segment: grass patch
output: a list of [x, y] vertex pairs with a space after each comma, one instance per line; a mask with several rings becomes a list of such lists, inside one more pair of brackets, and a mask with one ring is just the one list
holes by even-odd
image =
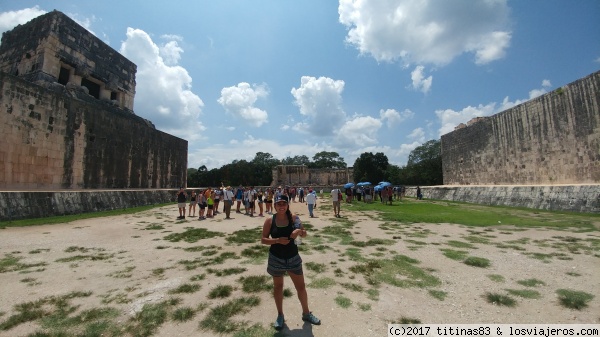
[[363, 264], [353, 266], [349, 269], [353, 272], [362, 274], [365, 278], [368, 284], [373, 285], [377, 285], [383, 282], [384, 283], [400, 287], [430, 287], [439, 285], [441, 283], [439, 279], [426, 271], [416, 266], [418, 261], [403, 255], [397, 255], [392, 259], [370, 260]]
[[174, 310], [171, 316], [174, 321], [183, 322], [189, 321], [191, 319], [195, 316], [196, 312], [193, 308], [189, 307], [182, 307]]
[[594, 295], [585, 292], [568, 289], [560, 289], [556, 291], [559, 297], [559, 301], [561, 305], [567, 308], [575, 309], [580, 310], [588, 306], [588, 302], [594, 298]]
[[353, 283], [341, 283], [341, 286], [348, 290], [361, 293], [364, 291], [364, 287], [362, 285]]
[[512, 298], [509, 296], [496, 293], [489, 293], [489, 292], [485, 294], [485, 298], [487, 302], [495, 305], [513, 307], [516, 305], [516, 301]]
[[468, 252], [467, 251], [448, 249], [440, 249], [443, 253], [443, 255], [451, 259], [455, 260], [460, 261], [464, 260], [467, 256]]
[[326, 277], [322, 277], [324, 278], [318, 278], [311, 281], [307, 286], [311, 288], [322, 289], [330, 288], [336, 284], [336, 280]]
[[132, 336], [152, 336], [162, 324], [167, 320], [169, 313], [173, 308], [173, 306], [177, 305], [179, 301], [175, 299], [170, 299], [157, 303], [145, 304], [142, 308], [129, 322], [126, 329]]
[[181, 285], [174, 289], [169, 290], [169, 293], [172, 294], [193, 293], [196, 292], [202, 287], [198, 284], [194, 284], [186, 283]]
[[3, 273], [17, 271], [25, 271], [31, 268], [46, 266], [48, 264], [44, 262], [32, 263], [21, 263], [20, 261], [23, 257], [17, 257], [10, 254], [5, 254], [4, 258], [0, 259], [0, 273]]
[[233, 287], [229, 285], [218, 285], [210, 291], [208, 295], [209, 300], [210, 299], [221, 298], [225, 298], [230, 296], [233, 290]]
[[493, 227], [498, 226], [498, 221], [505, 225], [528, 228], [534, 227], [562, 229], [576, 228], [582, 231], [597, 231], [594, 224], [600, 218], [599, 214], [583, 214], [571, 212], [562, 212], [539, 210], [515, 207], [479, 205], [460, 202], [432, 200], [421, 200], [417, 202], [407, 199], [398, 207], [392, 207], [378, 203], [367, 204], [363, 203], [353, 203], [353, 211], [377, 212], [382, 220], [386, 222], [413, 223], [450, 223], [478, 227]]
[[546, 284], [542, 281], [538, 279], [533, 278], [531, 279], [520, 280], [516, 282], [519, 284], [528, 287], [536, 287], [540, 285], [544, 285]]
[[273, 288], [271, 278], [265, 275], [255, 276], [242, 277], [238, 280], [242, 285], [242, 290], [247, 293], [253, 293], [265, 291], [271, 291]]
[[491, 280], [495, 282], [501, 283], [506, 281], [505, 280], [504, 276], [497, 274], [488, 274], [487, 277]]
[[226, 241], [233, 244], [254, 243], [260, 242], [262, 233], [262, 226], [252, 229], [246, 229], [237, 231], [233, 233], [226, 237]]
[[244, 297], [235, 299], [211, 309], [204, 319], [199, 323], [199, 327], [203, 330], [210, 330], [219, 334], [229, 334], [244, 327], [242, 323], [232, 321], [231, 318], [239, 314], [244, 314], [250, 311], [251, 308], [260, 305], [260, 299], [254, 295], [249, 297]]
[[150, 224], [143, 229], [146, 230], [160, 230], [164, 229], [164, 226], [160, 224]]
[[513, 295], [518, 296], [524, 298], [533, 299], [537, 299], [541, 298], [541, 294], [538, 291], [529, 289], [506, 289], [507, 292]]
[[427, 291], [431, 296], [441, 301], [446, 300], [444, 299], [448, 296], [447, 292], [436, 290], [431, 289]]
[[485, 268], [489, 267], [491, 263], [488, 259], [484, 258], [470, 256], [466, 258], [463, 262], [468, 265], [481, 268]]
[[457, 248], [472, 249], [476, 249], [476, 247], [470, 243], [465, 242], [461, 241], [453, 240], [449, 240], [451, 241], [446, 242], [446, 244], [452, 247]]
[[576, 277], [581, 276], [581, 274], [576, 272], [567, 272], [566, 274], [570, 276]]
[[268, 256], [268, 252], [269, 248], [267, 246], [263, 245], [254, 245], [252, 246], [244, 249], [241, 254], [242, 256], [250, 259], [257, 262], [257, 263], [261, 261], [266, 260]]
[[184, 241], [189, 243], [193, 243], [203, 239], [207, 239], [224, 236], [224, 234], [218, 232], [210, 231], [204, 228], [189, 228], [182, 233], [173, 233], [168, 235], [164, 237], [164, 239], [171, 242], [175, 242]]
[[44, 225], [73, 222], [78, 220], [95, 218], [113, 216], [138, 213], [156, 208], [172, 205], [172, 203], [166, 203], [164, 204], [134, 207], [105, 211], [72, 215], [58, 216], [39, 218], [18, 220], [3, 222], [1, 226], [10, 227], [20, 227]]
[[349, 308], [352, 304], [352, 302], [350, 298], [340, 295], [339, 294], [334, 300], [336, 304], [343, 308]]
[[371, 305], [366, 303], [359, 303], [357, 304], [358, 306], [361, 311], [370, 311], [371, 309]]
[[215, 275], [216, 276], [220, 277], [232, 275], [240, 274], [248, 270], [245, 268], [237, 267], [235, 268], [228, 268], [219, 270], [217, 269], [207, 268], [207, 272]]
[[325, 271], [326, 269], [326, 268], [325, 264], [321, 263], [311, 262], [307, 262], [303, 265], [309, 270], [317, 273], [321, 273]]
[[50, 296], [34, 301], [17, 304], [13, 307], [16, 313], [10, 316], [4, 321], [0, 323], [0, 330], [9, 330], [19, 325], [41, 319], [46, 319], [41, 324], [49, 329], [55, 326], [53, 322], [61, 320], [65, 320], [68, 315], [74, 312], [77, 309], [69, 303], [71, 299], [90, 296], [92, 292], [80, 292], [76, 291], [60, 296]]

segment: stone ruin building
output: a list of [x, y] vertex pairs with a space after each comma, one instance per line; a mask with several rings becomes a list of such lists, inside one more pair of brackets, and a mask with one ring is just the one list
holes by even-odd
[[339, 169], [310, 169], [304, 165], [279, 165], [272, 170], [273, 181], [270, 186], [283, 186], [287, 185], [306, 186], [312, 185], [325, 186], [336, 186], [343, 185], [349, 182], [353, 181], [353, 168]]
[[0, 152], [0, 190], [14, 189], [33, 190], [37, 189], [172, 188], [186, 184], [187, 160], [187, 141], [157, 130], [151, 122], [136, 115], [133, 110], [137, 66], [60, 11], [52, 11], [4, 33], [0, 46], [0, 133], [2, 137]]

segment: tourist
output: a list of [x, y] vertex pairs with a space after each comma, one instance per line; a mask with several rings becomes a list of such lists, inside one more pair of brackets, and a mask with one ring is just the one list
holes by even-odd
[[199, 216], [198, 220], [202, 220], [206, 219], [205, 215], [205, 211], [207, 206], [207, 199], [206, 199], [204, 191], [201, 190], [198, 194], [198, 204], [200, 209], [199, 212]]
[[237, 204], [236, 213], [241, 213], [240, 208], [241, 203], [243, 199], [244, 191], [242, 185], [238, 185], [240, 186], [236, 189], [235, 196]]
[[223, 211], [225, 214], [225, 219], [231, 219], [230, 215], [232, 206], [233, 204], [234, 195], [232, 191], [230, 186], [228, 186], [224, 189], [223, 194], [223, 200], [224, 206]]
[[257, 192], [257, 200], [259, 208], [259, 212], [260, 212], [258, 216], [261, 217], [263, 217], [263, 197], [264, 197], [262, 189], [259, 188]]
[[421, 188], [418, 185], [416, 190], [417, 198], [418, 200], [422, 200], [423, 195], [422, 194]]
[[187, 195], [183, 187], [179, 187], [181, 188], [177, 194], [177, 199], [179, 212], [179, 216], [178, 219], [184, 219], [186, 215], [186, 205]]
[[[195, 216], [197, 200], [197, 196], [195, 191], [192, 191], [190, 197], [190, 202], [188, 212], [188, 217], [190, 217]], [[193, 209], [193, 214], [192, 212]]]
[[273, 201], [274, 195], [273, 190], [270, 186], [266, 191], [265, 194], [265, 199], [266, 213], [268, 214], [272, 214], [273, 212]]
[[316, 207], [317, 201], [317, 196], [312, 189], [310, 190], [309, 190], [307, 195], [306, 196], [306, 203], [308, 207], [309, 214], [311, 218], [314, 217], [314, 208]]
[[331, 195], [333, 206], [334, 216], [339, 218], [340, 216], [340, 207], [342, 197], [341, 196], [342, 194], [340, 190], [341, 189], [335, 188], [331, 190]]
[[289, 208], [289, 204], [287, 196], [280, 195], [275, 200], [275, 214], [271, 217], [266, 218], [263, 225], [261, 244], [270, 245], [269, 252], [267, 272], [273, 277], [274, 290], [273, 291], [276, 307], [278, 314], [273, 327], [277, 330], [281, 330], [284, 325], [283, 301], [284, 277], [286, 273], [289, 275], [295, 287], [302, 309], [302, 320], [318, 326], [322, 322], [309, 310], [308, 301], [308, 297], [303, 273], [302, 260], [298, 252], [298, 247], [295, 240], [298, 236], [302, 237], [306, 237], [306, 231], [300, 222], [300, 228], [294, 229], [294, 219], [300, 220], [297, 216], [293, 217]]
[[208, 218], [212, 218], [213, 217], [214, 203], [214, 192], [209, 188], [210, 193], [208, 193], [207, 201], [207, 213], [206, 217]]
[[218, 188], [217, 188], [213, 190], [214, 194], [214, 213], [215, 215], [221, 213], [218, 211], [222, 192], [222, 190]]

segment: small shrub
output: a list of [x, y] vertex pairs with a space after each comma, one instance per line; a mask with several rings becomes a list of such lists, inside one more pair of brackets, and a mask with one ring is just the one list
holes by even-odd
[[471, 266], [482, 268], [486, 268], [490, 265], [490, 261], [488, 259], [477, 257], [470, 256], [465, 259], [464, 263]]
[[560, 289], [555, 292], [558, 294], [560, 303], [565, 307], [579, 310], [583, 308], [587, 307], [587, 303], [593, 299], [594, 295], [582, 291], [578, 291], [567, 289]]
[[492, 304], [504, 306], [513, 307], [516, 305], [516, 301], [512, 298], [510, 296], [494, 293], [486, 293], [485, 296], [487, 302]]

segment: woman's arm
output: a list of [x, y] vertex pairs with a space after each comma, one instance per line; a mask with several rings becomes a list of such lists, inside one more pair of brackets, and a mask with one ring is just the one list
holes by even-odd
[[266, 245], [281, 244], [285, 245], [289, 244], [290, 240], [286, 237], [272, 238], [269, 237], [272, 223], [272, 218], [267, 218], [264, 223], [262, 232], [261, 243]]

